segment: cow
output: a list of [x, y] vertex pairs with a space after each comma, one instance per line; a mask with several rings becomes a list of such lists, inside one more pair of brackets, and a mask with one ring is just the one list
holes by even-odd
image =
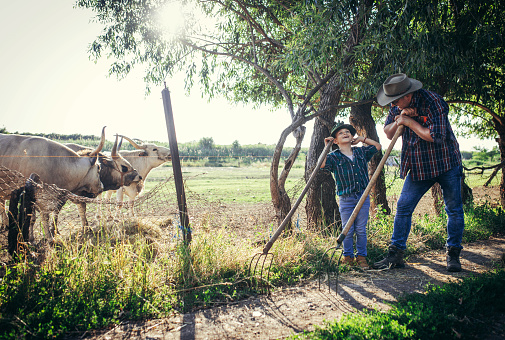
[[[124, 186], [128, 186], [141, 181], [142, 177], [136, 169], [123, 157], [119, 154], [120, 144], [118, 146], [118, 137], [116, 134], [116, 140], [111, 152], [110, 157], [101, 152], [98, 154], [100, 165], [100, 179], [104, 186], [104, 192], [112, 190], [117, 190]], [[88, 155], [92, 150], [85, 146], [71, 143], [64, 144], [81, 155]], [[81, 225], [84, 227], [88, 225], [88, 222], [86, 218], [86, 203], [79, 203], [78, 206], [81, 219]]]
[[[105, 142], [105, 126], [102, 130], [101, 140], [97, 148], [93, 150], [86, 156], [82, 156], [62, 144], [43, 137], [12, 134], [0, 134], [0, 165], [11, 170], [19, 171], [22, 175], [28, 178], [33, 173], [37, 173], [43, 183], [53, 184], [62, 189], [66, 189], [72, 193], [92, 197], [101, 193], [104, 187], [100, 180], [98, 154], [102, 149]], [[5, 207], [4, 203], [7, 197], [1, 197], [2, 214], [5, 219]], [[46, 235], [53, 237], [53, 232], [44, 224]]]
[[[131, 139], [125, 136], [120, 136], [129, 141], [137, 150], [130, 151], [128, 150], [121, 150], [119, 153], [132, 164], [142, 177], [141, 181], [126, 185], [117, 190], [117, 201], [122, 202], [125, 193], [129, 199], [129, 204], [132, 208], [134, 199], [144, 190], [144, 182], [150, 171], [166, 162], [171, 160], [170, 150], [168, 148], [148, 143], [144, 143], [138, 144]], [[113, 192], [109, 191], [105, 195], [109, 200]], [[133, 215], [133, 210], [130, 211]]]

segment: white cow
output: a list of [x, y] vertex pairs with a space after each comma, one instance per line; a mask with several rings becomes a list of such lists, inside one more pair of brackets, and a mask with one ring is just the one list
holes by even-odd
[[[41, 137], [12, 134], [0, 134], [0, 165], [6, 168], [18, 171], [27, 178], [33, 173], [37, 174], [42, 182], [55, 185], [60, 188], [77, 194], [95, 197], [103, 191], [103, 185], [100, 181], [98, 155], [105, 142], [105, 126], [102, 130], [101, 140], [97, 148], [85, 156], [81, 156], [74, 151], [60, 143]], [[11, 194], [3, 191], [0, 204], [2, 209], [4, 224], [6, 220], [4, 202]], [[52, 237], [54, 231], [46, 230], [46, 234]], [[49, 228], [44, 223], [44, 229]]]
[[[171, 160], [170, 150], [166, 147], [158, 146], [154, 144], [144, 143], [138, 144], [126, 136], [121, 136], [130, 142], [137, 150], [130, 151], [126, 150], [122, 150], [119, 152], [139, 173], [142, 178], [139, 182], [133, 183], [127, 186], [124, 186], [117, 190], [117, 201], [122, 203], [124, 195], [128, 196], [130, 206], [132, 207], [134, 199], [141, 193], [144, 188], [144, 182], [150, 171], [166, 162]], [[108, 190], [106, 193], [106, 198], [110, 199], [113, 192]]]

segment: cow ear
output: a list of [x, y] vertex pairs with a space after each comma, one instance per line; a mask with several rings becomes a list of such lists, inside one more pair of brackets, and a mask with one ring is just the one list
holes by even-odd
[[141, 156], [145, 156], [143, 157], [148, 156], [148, 153], [146, 152], [142, 152], [138, 155]]

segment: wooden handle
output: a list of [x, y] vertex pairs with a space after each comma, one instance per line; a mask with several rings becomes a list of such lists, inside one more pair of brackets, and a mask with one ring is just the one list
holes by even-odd
[[388, 148], [384, 154], [372, 177], [369, 182], [356, 206], [353, 211], [350, 217], [342, 231], [337, 240], [338, 244], [341, 244], [345, 238], [349, 230], [351, 225], [353, 224], [371, 189], [377, 180], [383, 168], [385, 163], [391, 152], [397, 140], [404, 130], [404, 126], [400, 125], [392, 139]]
[[269, 241], [268, 241], [263, 250], [263, 254], [267, 254], [273, 245], [273, 244], [282, 232], [290, 219], [301, 202], [314, 178], [319, 170], [321, 165], [329, 151], [331, 146], [334, 142], [329, 142], [325, 147], [323, 151], [319, 157], [315, 168], [312, 173], [303, 190], [299, 197], [285, 218]]

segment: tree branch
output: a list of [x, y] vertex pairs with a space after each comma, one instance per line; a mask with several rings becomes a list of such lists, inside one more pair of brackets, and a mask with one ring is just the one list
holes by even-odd
[[484, 105], [474, 101], [468, 100], [450, 100], [446, 102], [449, 104], [468, 104], [479, 107], [488, 113], [502, 125], [503, 125], [502, 118], [491, 109]]

